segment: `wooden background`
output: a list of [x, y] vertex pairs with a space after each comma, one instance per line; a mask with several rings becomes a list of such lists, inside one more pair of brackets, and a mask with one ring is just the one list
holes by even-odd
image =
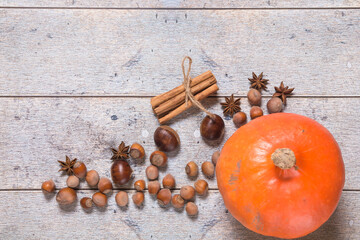
[[[66, 154], [84, 161], [89, 169], [95, 169], [103, 176], [109, 176], [111, 148], [123, 141], [129, 144], [137, 140], [143, 144], [148, 154], [155, 149], [152, 135], [158, 124], [151, 110], [150, 98], [179, 85], [182, 80], [180, 63], [185, 54], [193, 58], [192, 77], [211, 69], [217, 78], [220, 88], [218, 94], [203, 101], [206, 107], [221, 115], [220, 100], [233, 93], [242, 99], [242, 109], [248, 113], [249, 107], [245, 97], [249, 87], [248, 79], [253, 71], [259, 74], [262, 70], [270, 81], [269, 88], [263, 100], [263, 107], [276, 86], [282, 81], [295, 89], [295, 95], [289, 99], [286, 111], [302, 114], [317, 120], [331, 131], [341, 147], [346, 168], [346, 183], [338, 208], [328, 222], [318, 230], [302, 239], [360, 239], [360, 139], [358, 123], [360, 116], [360, 0], [266, 0], [252, 1], [174, 0], [170, 1], [60, 0], [18, 1], [0, 0], [0, 222], [0, 239], [110, 239], [273, 239], [260, 236], [246, 229], [229, 214], [223, 204], [214, 179], [209, 181], [211, 189], [208, 197], [196, 199], [200, 212], [196, 219], [189, 218], [184, 211], [178, 212], [170, 208], [160, 208], [154, 199], [146, 193], [145, 205], [140, 210], [131, 202], [126, 210], [116, 207], [113, 193], [107, 208], [85, 213], [78, 204], [69, 208], [60, 208], [54, 198], [45, 198], [40, 189], [41, 183], [52, 177], [58, 188], [65, 187], [66, 176], [59, 173], [57, 160], [64, 160]], [[200, 164], [210, 158], [211, 154], [222, 146], [208, 146], [199, 136], [199, 125], [204, 114], [193, 108], [169, 123], [180, 135], [182, 142], [180, 151], [170, 158], [167, 169], [160, 172], [160, 176], [170, 173], [176, 177], [177, 189], [186, 184], [194, 184], [186, 176], [184, 169], [186, 162], [193, 160]], [[149, 162], [147, 158], [145, 162], [131, 163], [137, 179], [145, 178], [144, 171]], [[90, 196], [94, 192], [83, 181], [77, 197]], [[235, 131], [232, 120], [226, 119], [226, 139]], [[134, 191], [131, 183], [124, 187], [131, 197]]]

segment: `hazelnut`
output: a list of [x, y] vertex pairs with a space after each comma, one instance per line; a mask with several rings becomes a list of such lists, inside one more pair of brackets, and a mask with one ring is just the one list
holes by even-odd
[[198, 214], [198, 208], [196, 204], [192, 202], [188, 202], [186, 205], [185, 209], [188, 215], [190, 216], [194, 216]]
[[59, 204], [64, 205], [69, 205], [73, 203], [76, 200], [77, 196], [76, 191], [71, 188], [68, 187], [60, 189], [56, 196], [56, 199]]
[[186, 165], [185, 170], [186, 174], [190, 177], [196, 177], [198, 174], [198, 165], [193, 161], [191, 161]]
[[248, 99], [249, 102], [251, 106], [260, 106], [261, 104], [261, 100], [262, 96], [260, 92], [260, 91], [256, 90], [258, 89], [251, 88], [248, 93], [247, 95]]
[[154, 180], [158, 178], [159, 174], [158, 168], [155, 166], [151, 165], [147, 167], [146, 170], [146, 175], [149, 180]]
[[191, 186], [187, 185], [189, 186], [185, 186], [181, 187], [180, 192], [180, 196], [185, 200], [189, 200], [193, 199], [193, 198], [195, 195], [195, 189]]
[[143, 180], [137, 180], [134, 184], [134, 188], [138, 191], [143, 191], [145, 189], [146, 185], [145, 181]]
[[194, 185], [195, 189], [195, 191], [198, 193], [196, 194], [202, 195], [206, 195], [208, 191], [208, 185], [207, 181], [203, 180], [204, 179], [200, 179], [196, 181]]
[[98, 172], [94, 170], [89, 170], [91, 171], [88, 171], [85, 179], [89, 186], [94, 187], [98, 184], [99, 180], [99, 176]]
[[178, 194], [174, 194], [176, 195], [173, 195], [171, 202], [174, 207], [177, 208], [182, 208], [184, 206], [185, 202], [185, 200]]
[[100, 192], [97, 192], [93, 194], [92, 199], [93, 203], [97, 206], [99, 207], [103, 207], [107, 205], [107, 196], [104, 194]]
[[215, 151], [213, 154], [211, 160], [212, 158], [212, 162], [215, 166], [216, 165], [220, 156], [220, 151]]
[[162, 167], [166, 165], [167, 161], [167, 156], [164, 152], [160, 151], [155, 151], [151, 154], [150, 159], [151, 164], [152, 164], [158, 167]]
[[176, 150], [179, 147], [180, 143], [180, 139], [176, 131], [170, 127], [165, 125], [164, 125], [157, 128], [154, 134], [154, 139], [155, 143], [160, 150], [163, 151], [168, 152]]
[[83, 197], [80, 201], [80, 206], [81, 204], [82, 208], [86, 209], [90, 209], [92, 207], [93, 203], [91, 198], [87, 197]]
[[111, 174], [113, 182], [119, 185], [123, 185], [129, 182], [131, 178], [133, 170], [132, 169], [129, 164], [126, 160], [115, 160], [111, 167]]
[[174, 188], [176, 183], [175, 184], [175, 179], [171, 174], [167, 174], [163, 179], [162, 184], [163, 182], [163, 187], [166, 188], [170, 189]]
[[112, 193], [113, 187], [112, 183], [108, 178], [104, 177], [103, 177], [99, 180], [98, 187], [99, 191], [102, 193], [107, 194]]
[[66, 182], [67, 186], [71, 188], [75, 188], [79, 186], [80, 182], [79, 178], [73, 175], [72, 175], [68, 177]]
[[201, 167], [202, 169], [203, 174], [207, 177], [210, 178], [214, 176], [215, 168], [213, 163], [208, 161], [207, 161], [203, 163]]
[[133, 143], [130, 149], [130, 152], [129, 153], [132, 158], [137, 159], [143, 159], [145, 155], [145, 151], [143, 147], [143, 146], [138, 143], [134, 143], [134, 145]]
[[224, 135], [224, 131], [225, 125], [223, 119], [218, 115], [214, 114], [215, 118], [213, 119], [208, 115], [202, 120], [200, 128], [200, 132], [202, 137], [207, 140], [215, 140], [219, 139]]
[[261, 108], [257, 106], [253, 106], [250, 111], [250, 115], [251, 119], [254, 119], [258, 117], [263, 116], [263, 112]]
[[158, 192], [157, 197], [157, 199], [160, 206], [165, 206], [169, 204], [171, 200], [171, 193], [169, 189], [162, 189]]
[[117, 205], [121, 207], [125, 207], [128, 203], [128, 196], [127, 192], [123, 191], [119, 191], [116, 195], [115, 198]]
[[132, 199], [135, 205], [137, 206], [141, 206], [144, 200], [144, 193], [142, 192], [137, 192], [133, 194]]
[[43, 183], [41, 189], [42, 189], [44, 193], [51, 193], [55, 191], [55, 184], [53, 180], [49, 180], [44, 182]]
[[267, 106], [268, 111], [271, 115], [271, 113], [276, 113], [281, 112], [283, 107], [283, 103], [281, 99], [277, 97], [274, 97], [272, 98], [268, 101]]
[[82, 162], [76, 162], [73, 167], [73, 169], [74, 175], [80, 179], [84, 178], [86, 176], [87, 170], [86, 165]]
[[246, 123], [247, 119], [247, 117], [245, 113], [243, 112], [237, 112], [233, 117], [233, 121], [234, 125], [238, 128], [242, 125]]
[[160, 185], [159, 181], [155, 180], [157, 181], [150, 181], [148, 184], [148, 188], [149, 194], [154, 195], [156, 195], [159, 191], [161, 186]]

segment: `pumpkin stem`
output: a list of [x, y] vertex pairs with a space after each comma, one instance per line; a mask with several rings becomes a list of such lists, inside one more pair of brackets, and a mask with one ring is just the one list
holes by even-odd
[[282, 169], [289, 169], [295, 166], [296, 162], [295, 154], [294, 153], [291, 149], [287, 148], [279, 148], [275, 150], [275, 151], [271, 156], [272, 162], [273, 160], [274, 165]]

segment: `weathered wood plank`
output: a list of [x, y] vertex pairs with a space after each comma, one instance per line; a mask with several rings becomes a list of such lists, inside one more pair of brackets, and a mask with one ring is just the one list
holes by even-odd
[[[46, 199], [41, 192], [0, 192], [0, 210], [4, 219], [0, 222], [0, 239], [7, 239], [86, 239], [108, 239], [112, 238], [121, 239], [275, 239], [268, 237], [263, 237], [248, 230], [235, 220], [225, 209], [220, 194], [216, 191], [211, 191], [205, 199], [197, 198], [196, 202], [199, 207], [199, 216], [194, 219], [188, 217], [184, 211], [178, 212], [171, 207], [165, 208], [159, 207], [155, 200], [146, 193], [145, 198], [145, 203], [142, 209], [136, 208], [131, 201], [127, 210], [120, 209], [115, 203], [114, 195], [110, 197], [108, 207], [102, 210], [96, 209], [89, 213], [85, 213], [78, 204], [71, 209], [64, 210], [59, 207], [54, 198]], [[330, 219], [319, 229], [313, 233], [301, 239], [321, 240], [326, 239], [332, 240], [343, 239], [360, 239], [360, 192], [343, 192], [338, 208]], [[80, 191], [78, 197], [91, 196], [92, 191]], [[134, 193], [131, 190], [130, 197]]]
[[218, 79], [220, 90], [218, 95], [227, 95], [234, 92], [244, 96], [249, 88], [248, 79], [253, 71], [259, 74], [262, 70], [271, 81], [269, 88], [271, 93], [274, 87], [282, 81], [296, 88], [295, 95], [359, 95], [360, 84], [358, 80], [360, 60], [358, 39], [360, 38], [360, 12], [356, 10], [286, 10], [272, 11], [254, 10], [250, 11], [152, 10], [80, 10], [58, 9], [45, 10], [41, 9], [1, 9], [0, 17], [0, 95], [107, 95], [153, 96], [169, 90], [181, 84], [182, 74], [180, 64], [183, 56], [190, 55], [193, 59], [193, 77], [210, 69]]
[[[89, 169], [97, 169], [102, 176], [109, 176], [111, 151], [109, 147], [114, 147], [123, 140], [128, 144], [138, 141], [144, 145], [148, 157], [155, 148], [152, 135], [158, 124], [152, 112], [149, 98], [0, 98], [0, 160], [1, 189], [39, 189], [42, 181], [52, 177], [60, 188], [65, 185], [66, 177], [57, 172], [58, 168], [57, 160], [63, 160], [66, 154], [72, 157], [76, 157], [86, 163]], [[316, 98], [312, 99], [302, 98], [290, 98], [286, 111], [302, 114], [317, 120], [330, 130], [339, 143], [344, 158], [346, 169], [346, 189], [360, 189], [360, 166], [357, 159], [360, 154], [360, 142], [357, 124], [360, 112], [360, 98]], [[193, 182], [188, 179], [183, 169], [188, 161], [193, 160], [200, 164], [204, 161], [210, 159], [212, 153], [221, 147], [224, 141], [218, 146], [209, 146], [200, 137], [199, 126], [204, 114], [195, 109], [191, 109], [172, 121], [171, 126], [178, 131], [182, 142], [180, 150], [176, 155], [170, 157], [166, 171], [161, 171], [161, 177], [168, 173], [174, 174], [179, 187]], [[204, 101], [205, 106], [214, 112], [221, 115], [220, 98], [211, 98]], [[145, 178], [144, 171], [150, 160], [142, 163], [135, 163], [131, 161], [137, 179]], [[226, 140], [235, 130], [232, 120], [226, 120]], [[243, 98], [242, 103], [243, 110], [248, 114], [249, 108], [247, 101]], [[212, 188], [216, 188], [216, 181], [211, 179], [209, 183]], [[262, 99], [265, 107], [266, 99]], [[85, 182], [82, 187], [87, 187]], [[132, 187], [130, 183], [127, 187]]]
[[263, 0], [257, 1], [246, 0], [236, 1], [226, 0], [222, 1], [206, 0], [199, 1], [193, 0], [160, 0], [162, 1], [150, 0], [134, 1], [128, 0], [124, 1], [108, 0], [99, 1], [91, 0], [49, 0], [27, 1], [22, 0], [18, 1], [10, 0], [0, 0], [0, 6], [5, 7], [50, 7], [83, 8], [206, 8], [281, 8], [336, 8], [359, 7], [360, 1], [356, 0], [346, 0], [348, 1], [338, 0], [329, 1], [323, 0], [315, 0], [311, 1], [309, 0], [273, 1]]

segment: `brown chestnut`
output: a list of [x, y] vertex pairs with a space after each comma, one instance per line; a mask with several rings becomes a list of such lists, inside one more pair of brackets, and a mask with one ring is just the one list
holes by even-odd
[[157, 199], [160, 206], [165, 206], [169, 204], [171, 200], [171, 193], [169, 189], [162, 189], [158, 192], [157, 197]]
[[166, 165], [167, 161], [167, 156], [164, 152], [160, 151], [155, 151], [151, 154], [150, 159], [151, 164], [152, 164], [158, 167], [162, 167]]
[[51, 193], [55, 191], [55, 184], [53, 180], [49, 180], [44, 182], [43, 183], [41, 189], [42, 189], [44, 193]]
[[113, 186], [111, 182], [108, 178], [104, 177], [102, 177], [99, 181], [98, 186], [98, 190], [103, 193], [105, 194], [109, 194], [112, 193], [113, 187]]
[[208, 161], [207, 161], [203, 163], [201, 167], [202, 169], [203, 174], [207, 177], [210, 178], [214, 176], [215, 168], [213, 163]]
[[148, 190], [149, 194], [154, 195], [156, 195], [159, 191], [161, 186], [160, 185], [159, 181], [155, 180], [157, 181], [150, 181], [148, 184]]
[[145, 189], [146, 185], [145, 181], [143, 180], [137, 180], [134, 184], [134, 188], [138, 191], [143, 191]]
[[175, 150], [179, 147], [180, 143], [180, 139], [176, 131], [170, 127], [168, 126], [164, 125], [157, 128], [154, 134], [154, 139], [155, 143], [157, 146], [161, 151], [170, 152]]
[[283, 103], [281, 99], [277, 97], [274, 97], [272, 98], [268, 101], [267, 106], [268, 111], [270, 114], [273, 113], [277, 113], [282, 111], [283, 107]]
[[73, 169], [74, 175], [80, 179], [84, 178], [85, 177], [87, 173], [87, 169], [85, 164], [82, 162], [76, 162], [73, 167]]
[[90, 209], [92, 207], [93, 203], [91, 198], [87, 197], [83, 197], [80, 201], [80, 206], [81, 204], [82, 208], [86, 209]]
[[79, 178], [73, 175], [72, 175], [68, 177], [66, 182], [67, 186], [71, 188], [75, 188], [79, 186], [80, 182]]
[[200, 128], [200, 132], [202, 137], [207, 140], [215, 140], [219, 139], [224, 135], [224, 131], [225, 125], [223, 119], [218, 115], [214, 114], [214, 119], [213, 119], [208, 115], [202, 120]]
[[103, 207], [107, 205], [107, 196], [104, 194], [100, 192], [97, 192], [93, 194], [92, 199], [93, 203], [97, 206], [99, 207]]
[[119, 185], [123, 185], [127, 183], [131, 178], [133, 170], [131, 168], [128, 162], [124, 160], [115, 160], [111, 167], [111, 174], [113, 182]]
[[162, 181], [163, 185], [164, 188], [173, 189], [175, 187], [176, 181], [175, 183], [175, 179], [171, 174], [167, 174], [163, 179]]
[[233, 121], [234, 125], [238, 128], [242, 125], [246, 123], [247, 119], [247, 117], [245, 113], [243, 112], [237, 112], [233, 117]]
[[210, 159], [212, 159], [212, 163], [215, 165], [216, 165], [220, 156], [220, 151], [216, 151], [212, 154], [212, 158]]
[[186, 165], [185, 170], [186, 174], [190, 177], [196, 177], [198, 174], [198, 165], [193, 161], [191, 161]]
[[178, 208], [182, 208], [184, 206], [185, 202], [185, 200], [178, 194], [174, 194], [176, 195], [173, 195], [171, 202], [174, 207], [180, 209]]
[[202, 195], [206, 195], [208, 191], [208, 185], [207, 181], [203, 180], [204, 179], [200, 179], [196, 181], [194, 185], [195, 189], [195, 191], [198, 193], [196, 194]]
[[144, 200], [144, 193], [142, 192], [137, 192], [133, 194], [132, 199], [135, 205], [137, 206], [141, 206]]
[[146, 175], [149, 180], [154, 180], [158, 178], [159, 174], [158, 168], [155, 166], [151, 165], [147, 167], [146, 170]]
[[99, 176], [98, 172], [94, 170], [89, 170], [91, 171], [88, 171], [85, 179], [89, 186], [94, 187], [98, 184], [99, 180]]
[[145, 151], [143, 147], [143, 146], [138, 143], [133, 143], [131, 147], [129, 153], [132, 158], [137, 159], [143, 159], [145, 155]]
[[125, 207], [128, 203], [128, 196], [127, 192], [123, 191], [119, 191], [116, 195], [115, 198], [117, 205], [121, 207]]
[[74, 189], [68, 187], [60, 189], [56, 196], [56, 199], [59, 204], [64, 205], [69, 205], [73, 203], [76, 200], [77, 196], [77, 195]]
[[190, 216], [194, 216], [198, 214], [198, 208], [196, 204], [192, 202], [188, 202], [186, 205], [185, 209], [188, 215]]
[[263, 112], [261, 108], [257, 106], [253, 106], [250, 110], [250, 115], [251, 119], [254, 119], [258, 117], [263, 116]]
[[248, 91], [247, 98], [248, 96], [248, 100], [251, 106], [260, 106], [261, 104], [261, 100], [262, 96], [260, 92], [256, 89], [252, 88]]
[[181, 187], [180, 192], [180, 196], [185, 200], [192, 200], [195, 195], [195, 189], [193, 187], [188, 185], [189, 186], [185, 186]]

